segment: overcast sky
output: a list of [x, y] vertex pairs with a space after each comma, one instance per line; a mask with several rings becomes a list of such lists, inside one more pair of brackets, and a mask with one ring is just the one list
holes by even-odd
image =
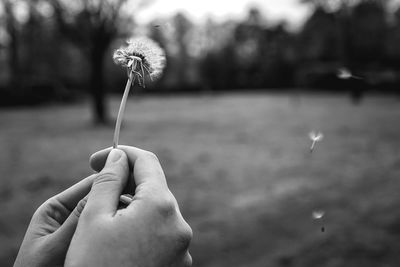
[[256, 6], [260, 8], [260, 10], [269, 21], [276, 21], [284, 19], [287, 19], [293, 28], [302, 23], [309, 14], [310, 11], [308, 6], [299, 3], [301, 0], [215, 0], [156, 0], [155, 2], [140, 12], [137, 16], [138, 20], [144, 22], [148, 21], [156, 17], [162, 17], [172, 15], [179, 11], [181, 11], [190, 16], [190, 18], [195, 20], [200, 21], [210, 16], [218, 20], [230, 18], [241, 18], [246, 14], [249, 7]]

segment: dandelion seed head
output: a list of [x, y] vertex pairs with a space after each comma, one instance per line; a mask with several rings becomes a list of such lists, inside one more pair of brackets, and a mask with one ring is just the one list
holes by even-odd
[[127, 41], [127, 46], [119, 48], [114, 52], [113, 57], [115, 63], [122, 66], [127, 68], [129, 73], [131, 70], [142, 85], [144, 85], [144, 77], [146, 73], [152, 80], [156, 79], [161, 76], [162, 73], [165, 66], [165, 52], [157, 43], [150, 39], [146, 37], [136, 37]]
[[324, 217], [325, 213], [323, 210], [316, 210], [312, 212], [312, 218], [316, 220], [322, 219]]
[[343, 79], [344, 80], [352, 78], [353, 76], [349, 69], [342, 67], [344, 68], [339, 68], [337, 71], [337, 76], [339, 79]]
[[320, 132], [317, 133], [313, 131], [312, 130], [309, 134], [309, 138], [313, 141], [321, 141], [323, 139], [324, 135]]

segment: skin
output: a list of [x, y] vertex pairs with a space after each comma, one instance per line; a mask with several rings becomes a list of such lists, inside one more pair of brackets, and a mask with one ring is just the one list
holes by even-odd
[[49, 199], [40, 206], [33, 215], [13, 267], [26, 266], [30, 266], [34, 267], [39, 266], [63, 266], [65, 257], [71, 240], [77, 226], [80, 214], [84, 206], [84, 201], [81, 201], [89, 192], [96, 175], [91, 175], [63, 192]]
[[[191, 266], [192, 259], [188, 249], [192, 235], [192, 230], [183, 218], [179, 210], [176, 200], [168, 188], [163, 171], [157, 158], [153, 153], [127, 146], [119, 146], [118, 149], [105, 149], [92, 155], [90, 162], [93, 169], [100, 172], [89, 177], [58, 195], [48, 200], [35, 212], [21, 247], [14, 266], [138, 266], [142, 267], [151, 266]], [[119, 198], [124, 188], [128, 191], [134, 191], [133, 202], [126, 207], [119, 209]]]

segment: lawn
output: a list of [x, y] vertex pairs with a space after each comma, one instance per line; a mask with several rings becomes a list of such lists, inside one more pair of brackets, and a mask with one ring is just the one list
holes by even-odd
[[[212, 96], [145, 97], [129, 101], [121, 136], [121, 143], [135, 146], [155, 152], [163, 165], [171, 191], [175, 194], [184, 216], [195, 231], [191, 249], [195, 266], [221, 267], [226, 266], [260, 267], [271, 266], [331, 267], [362, 266], [400, 266], [400, 103], [398, 99], [370, 96], [360, 106], [353, 106], [345, 96], [305, 95], [295, 99], [289, 95], [237, 94]], [[91, 125], [89, 104], [84, 102], [75, 105], [0, 110], [0, 142], [2, 150], [0, 157], [0, 266], [12, 265], [32, 213], [43, 201], [91, 173], [87, 159], [94, 152], [112, 144], [113, 127], [95, 127]], [[322, 131], [325, 137], [310, 155], [308, 134], [312, 129]], [[314, 220], [311, 215], [314, 210], [323, 210], [326, 214], [321, 220]], [[118, 99], [110, 99], [111, 114], [117, 114]]]

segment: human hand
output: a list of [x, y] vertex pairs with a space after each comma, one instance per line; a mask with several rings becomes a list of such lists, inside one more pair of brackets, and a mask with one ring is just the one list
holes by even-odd
[[95, 175], [91, 175], [78, 183], [59, 194], [49, 199], [38, 208], [32, 217], [31, 221], [26, 233], [13, 267], [26, 266], [34, 267], [59, 266], [63, 266], [69, 245], [76, 228], [80, 214], [83, 209], [86, 200], [85, 196], [89, 193]]
[[[127, 146], [119, 146], [118, 149], [108, 149], [95, 153], [91, 158], [91, 167], [100, 172], [95, 179], [85, 207], [80, 217], [79, 222], [67, 253], [65, 266], [141, 266], [145, 267], [186, 266], [191, 266], [192, 261], [188, 248], [192, 235], [191, 229], [180, 213], [176, 200], [168, 188], [164, 173], [156, 156], [150, 152]], [[119, 198], [130, 176], [130, 169], [133, 170], [133, 177], [136, 187], [132, 202], [126, 208], [118, 209]]]

